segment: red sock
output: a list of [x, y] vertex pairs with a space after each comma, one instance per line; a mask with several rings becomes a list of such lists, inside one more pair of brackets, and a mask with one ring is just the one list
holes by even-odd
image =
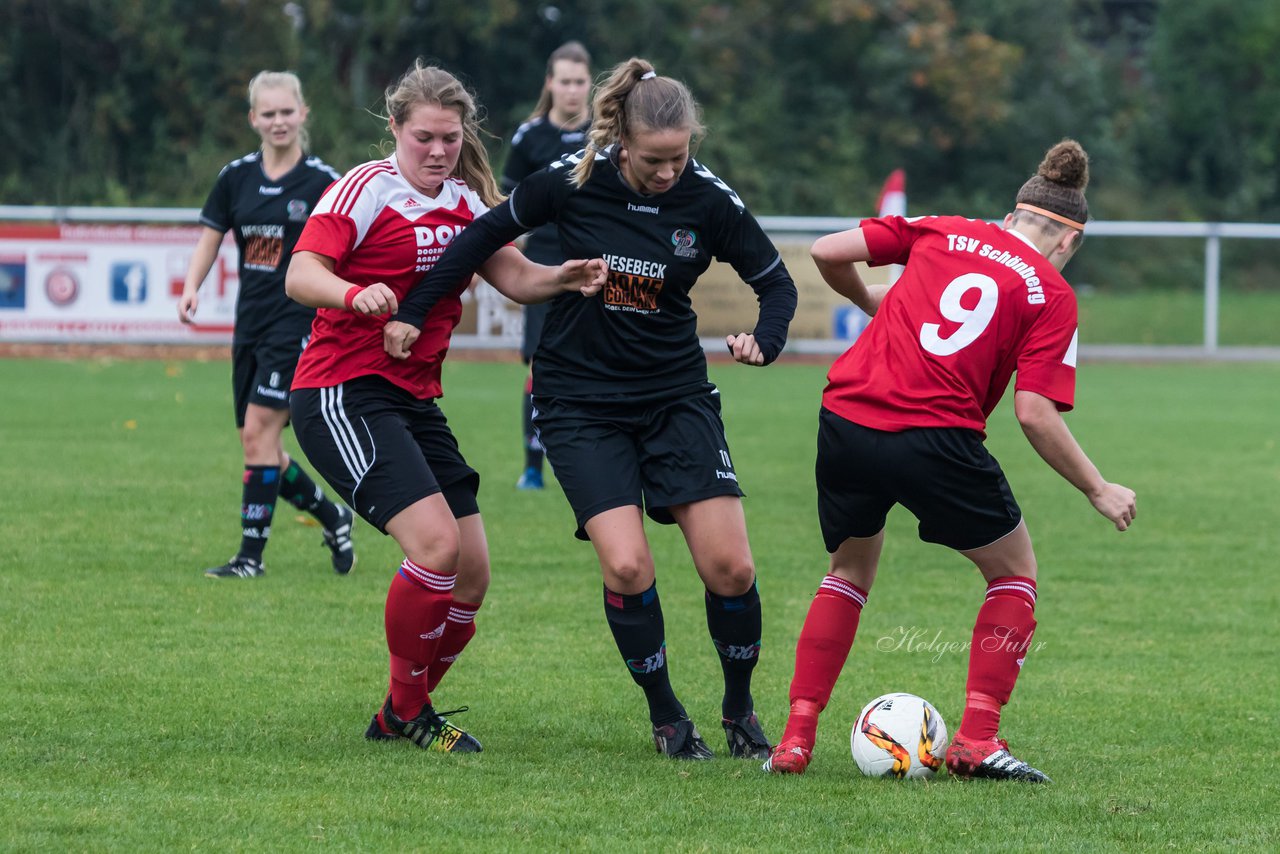
[[433, 692], [445, 674], [475, 634], [476, 630], [474, 619], [481, 604], [466, 603], [454, 600], [449, 610], [444, 634], [436, 651], [436, 657], [428, 672], [428, 691]]
[[958, 735], [968, 740], [989, 740], [997, 737], [1002, 707], [1008, 703], [1035, 630], [1034, 609], [1036, 598], [1036, 583], [1034, 579], [1020, 576], [1005, 576], [989, 582], [985, 600], [979, 610], [973, 631], [966, 691], [966, 705]]
[[782, 740], [797, 739], [810, 750], [815, 741], [818, 715], [825, 707], [849, 653], [856, 633], [861, 611], [867, 596], [865, 591], [835, 575], [826, 575], [812, 602], [797, 643], [795, 672], [790, 687], [791, 710]]
[[429, 664], [435, 660], [437, 647], [442, 636], [452, 598], [451, 593], [456, 576], [443, 574], [418, 566], [406, 558], [389, 588], [385, 611], [385, 628], [390, 660], [392, 708], [398, 717], [408, 720], [417, 716], [425, 703], [429, 702], [428, 681]]

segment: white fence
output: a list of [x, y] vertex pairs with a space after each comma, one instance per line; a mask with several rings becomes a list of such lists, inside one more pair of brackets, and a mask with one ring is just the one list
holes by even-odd
[[[25, 206], [0, 206], [0, 341], [229, 341], [237, 280], [234, 245], [228, 236], [221, 259], [202, 291], [203, 326], [185, 327], [177, 322], [174, 308], [196, 232], [198, 209]], [[1169, 347], [1146, 345], [1082, 347], [1082, 354], [1089, 357], [1158, 358], [1280, 359], [1280, 347], [1223, 347], [1218, 343], [1222, 239], [1280, 239], [1280, 224], [1093, 221], [1089, 225], [1089, 237], [1199, 238], [1205, 241], [1203, 293], [1203, 339], [1199, 346]], [[487, 285], [476, 291], [473, 324], [455, 336], [455, 347], [503, 348], [519, 345], [520, 313]], [[810, 238], [851, 227], [857, 219], [830, 217], [759, 217], [762, 227], [775, 238]], [[841, 352], [849, 341], [829, 339], [792, 340], [786, 349], [796, 354]], [[709, 347], [723, 347], [717, 338]]]
[[[1082, 355], [1098, 358], [1169, 358], [1280, 359], [1280, 347], [1221, 347], [1219, 343], [1219, 321], [1221, 269], [1221, 243], [1222, 239], [1280, 239], [1280, 224], [1236, 223], [1189, 223], [1133, 221], [1091, 221], [1088, 225], [1089, 240], [1100, 237], [1203, 238], [1205, 242], [1203, 294], [1203, 337], [1201, 345], [1187, 347], [1148, 345], [1095, 345], [1081, 348]], [[815, 237], [852, 227], [856, 220], [830, 217], [758, 217], [762, 227], [772, 235]], [[792, 351], [827, 352], [844, 349], [848, 342], [830, 341], [826, 342], [791, 342], [787, 348]]]

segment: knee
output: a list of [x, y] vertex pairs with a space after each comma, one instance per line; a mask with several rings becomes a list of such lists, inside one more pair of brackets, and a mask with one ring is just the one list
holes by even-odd
[[454, 592], [455, 599], [472, 604], [482, 604], [490, 583], [490, 569], [487, 559], [481, 560], [463, 553], [458, 558], [456, 571], [457, 577]]
[[734, 559], [717, 562], [703, 578], [709, 590], [718, 595], [734, 597], [744, 595], [755, 582], [756, 576], [754, 564], [749, 556], [742, 556]]
[[399, 543], [406, 556], [417, 565], [445, 574], [454, 574], [458, 571], [460, 547], [458, 533], [455, 529], [417, 531]]
[[271, 464], [277, 462], [283, 462], [279, 431], [269, 429], [263, 425], [251, 422], [247, 422], [241, 434], [242, 444], [246, 461], [252, 464]]
[[654, 580], [655, 572], [652, 558], [646, 551], [612, 558], [602, 564], [607, 588], [615, 592], [630, 595], [642, 592], [650, 587]]

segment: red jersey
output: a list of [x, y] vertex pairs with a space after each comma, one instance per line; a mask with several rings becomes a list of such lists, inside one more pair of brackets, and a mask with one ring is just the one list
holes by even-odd
[[1073, 291], [1059, 273], [1025, 236], [986, 222], [954, 216], [907, 218], [894, 216], [861, 221], [872, 264], [906, 264], [903, 275], [887, 293], [877, 313], [853, 346], [832, 364], [822, 405], [841, 417], [870, 428], [895, 432], [918, 427], [967, 427], [981, 432], [1016, 369], [1016, 388], [1042, 394], [1064, 411], [1073, 407], [1077, 342], [1077, 305]]
[[[437, 198], [426, 197], [405, 180], [393, 156], [355, 168], [325, 192], [299, 237], [294, 251], [311, 251], [335, 260], [335, 274], [357, 286], [385, 282], [400, 301], [440, 256], [448, 244], [468, 223], [488, 210], [477, 194], [459, 179], [446, 179]], [[441, 397], [440, 371], [452, 332], [462, 313], [460, 296], [456, 292], [438, 301], [424, 322], [422, 332], [406, 360], [393, 359], [383, 350], [383, 329], [389, 318], [363, 315], [343, 309], [318, 309], [309, 341], [299, 361], [292, 388], [331, 387], [355, 377], [377, 374], [421, 399]]]

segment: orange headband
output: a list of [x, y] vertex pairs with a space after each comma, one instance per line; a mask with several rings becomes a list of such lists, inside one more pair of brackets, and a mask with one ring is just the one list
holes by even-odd
[[1016, 203], [1016, 209], [1026, 210], [1041, 215], [1068, 226], [1084, 232], [1085, 224], [1076, 221], [1042, 208], [1025, 203]]

